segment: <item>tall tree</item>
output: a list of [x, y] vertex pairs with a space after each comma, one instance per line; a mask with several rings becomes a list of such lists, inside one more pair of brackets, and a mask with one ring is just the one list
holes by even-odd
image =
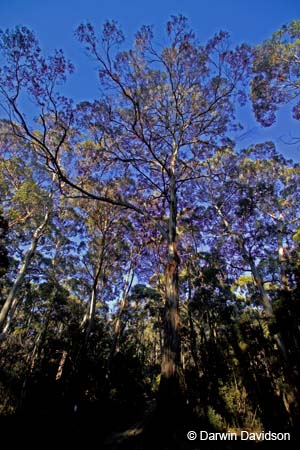
[[[103, 97], [93, 103], [82, 103], [76, 110], [77, 130], [73, 129], [75, 113], [71, 103], [56, 92], [57, 81], [63, 81], [67, 72], [72, 69], [60, 52], [47, 60], [43, 58], [34, 35], [27, 29], [19, 28], [12, 32], [3, 32], [1, 36], [1, 48], [7, 62], [0, 74], [1, 92], [9, 114], [11, 132], [29, 142], [35, 152], [44, 157], [48, 167], [56, 173], [63, 188], [70, 194], [75, 191], [85, 197], [125, 208], [144, 217], [144, 224], [150, 228], [152, 223], [154, 238], [160, 233], [165, 251], [164, 295], [165, 299], [164, 333], [161, 372], [161, 396], [172, 412], [172, 404], [177, 405], [179, 396], [180, 344], [179, 290], [178, 284], [179, 262], [178, 209], [194, 204], [193, 188], [195, 180], [201, 179], [201, 163], [219, 146], [228, 141], [227, 133], [237, 126], [234, 115], [234, 100], [244, 102], [243, 85], [246, 79], [249, 60], [249, 48], [243, 45], [233, 50], [229, 49], [227, 33], [220, 32], [204, 46], [199, 45], [185, 18], [181, 16], [171, 18], [166, 27], [168, 44], [161, 50], [155, 48], [152, 27], [144, 27], [137, 33], [131, 50], [118, 52], [116, 48], [124, 43], [123, 35], [114, 22], [106, 23], [99, 40], [91, 24], [81, 25], [76, 33], [98, 63]], [[28, 121], [19, 104], [22, 92], [27, 92], [35, 102], [39, 118], [36, 124]], [[109, 187], [119, 175], [126, 175], [122, 190], [110, 194]], [[97, 191], [84, 182], [87, 171], [92, 174]]]
[[[123, 37], [115, 23], [106, 23], [101, 41], [97, 38], [91, 25], [81, 25], [76, 33], [100, 64], [99, 74], [103, 87], [107, 89], [107, 106], [97, 102], [90, 105], [83, 105], [86, 118], [97, 117], [97, 126], [102, 132], [100, 145], [106, 153], [107, 160], [116, 164], [120, 171], [125, 170], [130, 181], [139, 187], [139, 196], [134, 200], [140, 210], [144, 208], [163, 236], [167, 257], [165, 268], [165, 301], [164, 342], [162, 358], [161, 391], [167, 390], [167, 396], [172, 396], [175, 403], [178, 392], [180, 357], [178, 268], [180, 260], [178, 250], [178, 208], [184, 206], [184, 190], [192, 190], [193, 180], [201, 178], [201, 164], [214, 145], [220, 144], [226, 137], [226, 133], [234, 124], [232, 98], [238, 91], [238, 86], [243, 80], [248, 60], [248, 49], [242, 46], [234, 51], [225, 49], [227, 36], [221, 33], [203, 47], [198, 45], [184, 17], [174, 17], [167, 25], [168, 46], [160, 52], [153, 46], [153, 34], [151, 28], [145, 26], [137, 33], [133, 49], [114, 54], [114, 47], [122, 43]], [[90, 134], [96, 129], [94, 122]], [[104, 121], [110, 120], [109, 127]], [[112, 89], [115, 95], [109, 94]]]

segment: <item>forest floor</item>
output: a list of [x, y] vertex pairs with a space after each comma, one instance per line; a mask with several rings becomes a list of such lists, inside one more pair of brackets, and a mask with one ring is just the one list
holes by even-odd
[[[29, 448], [33, 450], [165, 450], [270, 450], [279, 449], [286, 450], [297, 447], [298, 440], [276, 442], [264, 441], [257, 442], [251, 441], [200, 441], [199, 437], [193, 441], [189, 441], [187, 437], [188, 428], [184, 425], [178, 427], [176, 431], [166, 431], [163, 417], [158, 423], [155, 411], [155, 404], [150, 404], [141, 419], [135, 421], [130, 425], [126, 424], [126, 417], [123, 418], [126, 425], [105, 422], [105, 418], [95, 417], [66, 417], [62, 415], [53, 416], [43, 415], [36, 417], [26, 415], [20, 416], [0, 417], [0, 431], [2, 442], [9, 442], [9, 450], [16, 450], [22, 448]], [[197, 429], [193, 424], [190, 429]]]
[[30, 448], [30, 450], [144, 450], [270, 450], [279, 449], [286, 450], [297, 447], [297, 442], [275, 442], [231, 441], [230, 442], [218, 441], [211, 442], [195, 440], [196, 441], [188, 441], [185, 430], [179, 430], [171, 436], [156, 433], [152, 435], [137, 423], [125, 430], [109, 433], [103, 440], [102, 435], [103, 429], [92, 427], [89, 429], [63, 424], [58, 428], [50, 424], [42, 427], [34, 422], [30, 423], [23, 423], [22, 426], [13, 430], [4, 426], [2, 421], [0, 421], [0, 430], [2, 442], [10, 442], [9, 446], [10, 450], [18, 450], [22, 448]]

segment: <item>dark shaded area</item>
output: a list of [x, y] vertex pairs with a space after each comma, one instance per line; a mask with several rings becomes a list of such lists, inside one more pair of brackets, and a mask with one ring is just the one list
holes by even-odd
[[[152, 302], [158, 299], [153, 293], [139, 285], [133, 291], [128, 303], [140, 301], [140, 308], [130, 312], [131, 324], [123, 330], [118, 349], [111, 360], [108, 372], [107, 365], [112, 337], [109, 329], [104, 322], [98, 320], [88, 342], [84, 343], [84, 337], [72, 319], [74, 312], [69, 311], [67, 340], [52, 333], [50, 321], [46, 332], [39, 338], [38, 347], [30, 352], [13, 336], [1, 342], [1, 369], [0, 373], [2, 410], [0, 421], [1, 430], [11, 437], [13, 449], [26, 442], [33, 448], [38, 448], [44, 443], [53, 448], [70, 448], [81, 450], [105, 449], [110, 450], [144, 449], [159, 448], [163, 450], [208, 448], [223, 449], [245, 448], [264, 450], [275, 444], [263, 442], [256, 443], [250, 442], [211, 442], [187, 442], [186, 433], [190, 430], [205, 430], [211, 432], [233, 431], [238, 433], [241, 429], [258, 432], [262, 430], [277, 432], [290, 432], [297, 443], [297, 415], [287, 408], [287, 397], [277, 394], [281, 381], [285, 390], [284, 369], [269, 337], [265, 337], [261, 324], [257, 322], [257, 311], [246, 311], [234, 312], [232, 305], [214, 301], [214, 310], [201, 300], [205, 294], [202, 288], [196, 291], [191, 303], [191, 314], [194, 321], [196, 338], [193, 353], [198, 362], [199, 371], [194, 367], [192, 354], [188, 352], [190, 359], [183, 368], [181, 384], [182, 396], [181, 402], [159, 404], [158, 380], [160, 369], [152, 352], [153, 336], [144, 342], [141, 350], [138, 334], [133, 332], [136, 326], [142, 327], [140, 313], [147, 322], [154, 316], [159, 320]], [[58, 288], [50, 311], [54, 319], [66, 298], [67, 292]], [[183, 343], [191, 346], [190, 333], [182, 329]], [[62, 371], [58, 370], [62, 360], [63, 349], [67, 354]], [[286, 332], [288, 337], [292, 329], [290, 321]], [[47, 293], [49, 287], [43, 286], [42, 293]], [[207, 279], [206, 290], [210, 286]], [[285, 441], [284, 448], [290, 444]], [[214, 317], [208, 316], [213, 311]], [[214, 333], [215, 326], [219, 332]]]

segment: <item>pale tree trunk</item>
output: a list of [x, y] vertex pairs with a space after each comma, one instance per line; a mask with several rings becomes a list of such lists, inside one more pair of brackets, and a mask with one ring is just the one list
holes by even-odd
[[61, 379], [63, 372], [63, 371], [68, 354], [69, 353], [65, 350], [64, 350], [61, 356], [61, 358], [58, 367], [56, 375], [55, 380], [58, 381]]
[[93, 329], [95, 320], [96, 307], [97, 299], [97, 290], [99, 282], [100, 277], [102, 273], [103, 264], [104, 260], [105, 235], [104, 234], [101, 241], [101, 250], [99, 256], [99, 260], [93, 278], [93, 282], [91, 295], [89, 300], [88, 309], [84, 316], [82, 321], [80, 325], [81, 330], [85, 333], [85, 345], [89, 338], [90, 334]]
[[197, 373], [200, 374], [200, 368], [197, 353], [197, 337], [194, 325], [193, 320], [192, 312], [190, 307], [192, 299], [192, 292], [191, 277], [189, 263], [187, 267], [188, 273], [188, 299], [187, 310], [189, 323], [190, 337], [190, 345], [191, 353], [195, 367]]
[[270, 318], [274, 318], [274, 313], [272, 304], [270, 299], [265, 289], [263, 280], [260, 274], [252, 257], [249, 256], [246, 250], [242, 241], [238, 242], [242, 256], [245, 261], [250, 267], [251, 272], [256, 286], [260, 294], [261, 299], [264, 310], [266, 316]]
[[49, 209], [47, 208], [44, 218], [42, 222], [35, 231], [32, 238], [30, 246], [28, 250], [25, 255], [23, 262], [20, 268], [16, 278], [5, 302], [1, 310], [0, 315], [0, 331], [7, 332], [15, 311], [17, 304], [17, 297], [23, 282], [25, 276], [32, 258], [35, 253], [38, 243], [44, 232], [47, 226], [49, 221], [50, 213]]
[[134, 278], [134, 274], [133, 265], [131, 264], [127, 274], [123, 289], [120, 305], [115, 322], [114, 327], [114, 332], [113, 341], [110, 353], [107, 362], [107, 372], [106, 377], [108, 382], [111, 372], [113, 361], [116, 354], [119, 350], [119, 344], [122, 333], [122, 319], [128, 303], [128, 297]]
[[6, 318], [2, 332], [5, 336], [9, 329], [16, 310], [19, 303], [19, 298], [16, 296], [13, 300], [9, 310], [9, 312]]
[[280, 216], [278, 220], [277, 221], [277, 228], [278, 250], [278, 257], [280, 266], [281, 276], [281, 281], [283, 289], [287, 291], [289, 288], [288, 284], [287, 269], [287, 264], [284, 246], [283, 243], [283, 233], [284, 227], [283, 216], [281, 213]]
[[114, 329], [114, 339], [112, 349], [112, 358], [117, 351], [118, 353], [119, 348], [118, 348], [122, 330], [122, 317], [127, 306], [128, 302], [128, 296], [133, 282], [134, 276], [134, 271], [130, 268], [127, 275], [123, 289], [123, 291], [119, 309], [116, 319]]
[[97, 293], [98, 277], [96, 277], [93, 284], [91, 296], [89, 302], [88, 310], [83, 320], [81, 327], [85, 332], [85, 337], [86, 341], [87, 341], [94, 326], [95, 318], [96, 307], [97, 297]]
[[[55, 379], [57, 381], [62, 378], [63, 373], [65, 365], [65, 363], [68, 357], [68, 352], [67, 350], [63, 350], [58, 366]], [[60, 338], [61, 340], [64, 327], [64, 325], [65, 324], [61, 323], [58, 328], [58, 334], [57, 336], [59, 340]]]

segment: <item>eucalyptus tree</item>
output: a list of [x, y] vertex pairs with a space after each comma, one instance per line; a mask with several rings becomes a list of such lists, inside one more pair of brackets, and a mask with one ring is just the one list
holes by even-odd
[[[3, 332], [7, 331], [18, 302], [18, 294], [22, 285], [32, 259], [43, 236], [49, 232], [50, 215], [53, 208], [53, 193], [51, 180], [37, 164], [32, 163], [26, 156], [26, 151], [24, 147], [22, 156], [14, 138], [8, 142], [1, 142], [0, 153], [0, 162], [1, 174], [0, 179], [3, 204], [11, 229], [9, 247], [11, 260], [15, 260], [17, 268], [14, 274], [12, 270], [9, 276], [14, 278], [8, 292], [0, 313], [0, 327]], [[6, 149], [9, 143], [9, 150]]]
[[[154, 44], [154, 35], [151, 27], [143, 26], [136, 34], [132, 48], [127, 51], [118, 49], [125, 44], [123, 34], [114, 22], [107, 22], [99, 39], [91, 24], [79, 25], [76, 35], [97, 62], [101, 88], [100, 98], [93, 102], [83, 102], [75, 109], [71, 101], [58, 93], [57, 86], [73, 68], [60, 51], [45, 59], [32, 32], [25, 28], [2, 32], [0, 45], [4, 61], [0, 74], [0, 89], [10, 128], [10, 132], [29, 143], [33, 151], [45, 160], [47, 167], [57, 175], [62, 191], [69, 195], [78, 195], [129, 210], [133, 217], [142, 216], [141, 221], [155, 239], [161, 236], [165, 255], [164, 296], [165, 308], [161, 374], [161, 394], [174, 404], [178, 403], [180, 362], [180, 329], [178, 277], [180, 260], [180, 238], [178, 234], [178, 222], [181, 208], [193, 207], [195, 200], [193, 193], [195, 181], [201, 180], [202, 163], [213, 153], [215, 147], [228, 142], [228, 133], [237, 126], [234, 114], [234, 101], [245, 101], [243, 89], [247, 76], [250, 55], [249, 48], [245, 44], [230, 50], [227, 33], [221, 32], [201, 46], [183, 16], [171, 18], [166, 27], [166, 45], [161, 47]], [[34, 103], [36, 121], [28, 119], [21, 107], [21, 100], [26, 93]], [[123, 177], [123, 185], [112, 192], [111, 187], [119, 177]], [[95, 187], [85, 181], [88, 173]]]
[[[162, 393], [166, 382], [169, 394], [175, 398], [178, 392], [178, 369], [180, 365], [179, 306], [178, 273], [180, 258], [178, 251], [178, 210], [193, 200], [191, 196], [194, 179], [201, 179], [201, 165], [214, 145], [220, 144], [234, 123], [233, 96], [238, 93], [238, 86], [243, 80], [248, 60], [248, 49], [244, 46], [232, 51], [226, 47], [227, 35], [220, 33], [204, 46], [199, 45], [183, 17], [174, 17], [167, 25], [168, 45], [161, 50], [155, 48], [153, 33], [151, 27], [144, 27], [136, 34], [133, 49], [116, 53], [113, 48], [123, 42], [123, 35], [114, 23], [105, 24], [102, 40], [97, 38], [93, 28], [90, 24], [80, 26], [77, 31], [78, 36], [99, 64], [99, 76], [106, 93], [105, 105], [98, 102], [84, 106], [88, 125], [102, 134], [97, 143], [109, 162], [115, 164], [120, 171], [126, 171], [129, 183], [134, 183], [139, 192], [133, 203], [149, 217], [163, 237], [166, 250], [165, 277], [165, 325], [161, 380]], [[93, 111], [100, 112], [94, 117], [97, 122], [91, 123], [90, 118]]]

